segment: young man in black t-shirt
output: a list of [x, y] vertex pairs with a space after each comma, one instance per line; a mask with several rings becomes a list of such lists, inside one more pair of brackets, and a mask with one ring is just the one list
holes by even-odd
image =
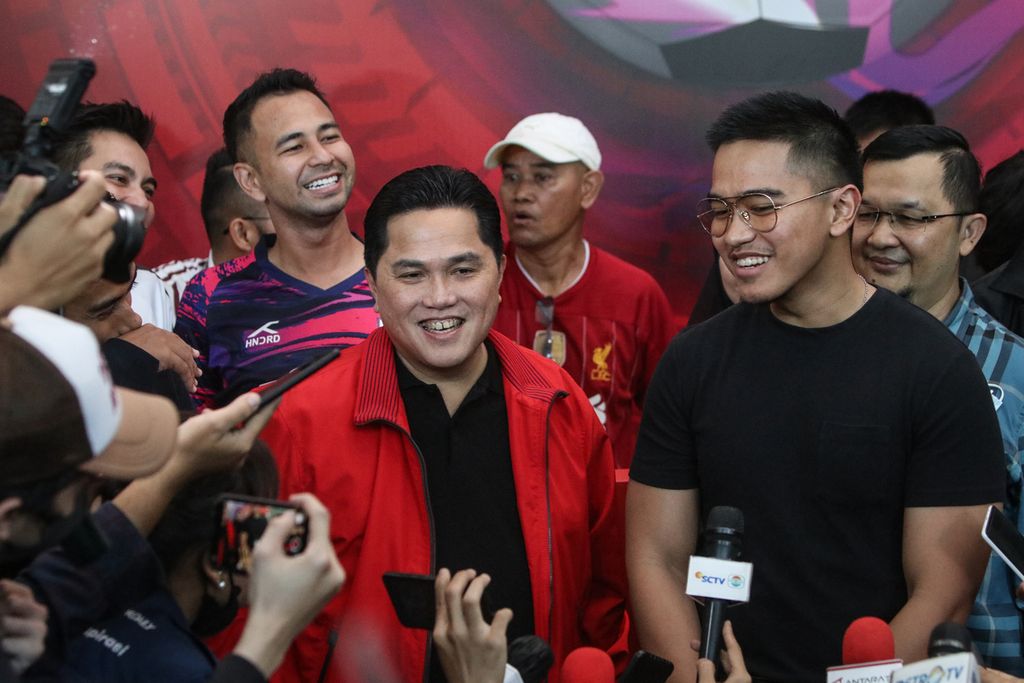
[[696, 608], [682, 593], [689, 556], [696, 553], [701, 519], [714, 505], [734, 505], [745, 513], [744, 558], [755, 565], [750, 604], [729, 611], [754, 680], [818, 681], [827, 665], [840, 663], [842, 632], [855, 617], [874, 614], [892, 623], [898, 655], [908, 661], [924, 657], [929, 632], [937, 623], [965, 618], [985, 567], [986, 553], [979, 534], [986, 504], [1001, 500], [1002, 479], [999, 432], [984, 380], [972, 357], [938, 322], [896, 297], [869, 286], [852, 268], [849, 231], [860, 202], [861, 174], [855, 139], [835, 112], [822, 103], [791, 93], [768, 93], [728, 108], [707, 134], [715, 155], [710, 193], [698, 206], [698, 216], [735, 281], [742, 303], [676, 337], [662, 359], [648, 392], [627, 501], [627, 558], [635, 617], [642, 647], [676, 661], [674, 681], [695, 681], [694, 656], [687, 643], [700, 634]]

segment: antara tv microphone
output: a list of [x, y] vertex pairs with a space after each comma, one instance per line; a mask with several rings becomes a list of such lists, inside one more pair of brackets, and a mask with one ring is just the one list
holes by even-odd
[[[738, 508], [727, 506], [717, 506], [712, 508], [708, 516], [704, 534], [703, 556], [720, 560], [736, 561], [740, 558], [744, 523], [743, 513]], [[719, 656], [722, 646], [722, 630], [725, 619], [725, 609], [732, 601], [720, 598], [709, 597], [704, 600], [705, 610], [705, 617], [702, 623], [701, 642], [699, 656], [715, 662], [716, 670], [722, 671]]]
[[942, 623], [933, 629], [929, 642], [928, 652], [929, 658], [904, 667], [893, 673], [892, 683], [928, 683], [932, 681], [943, 681], [943, 683], [980, 683], [980, 668], [973, 653], [973, 645], [968, 631], [962, 624]]
[[876, 617], [862, 617], [853, 621], [845, 631], [842, 646], [842, 666], [828, 667], [826, 679], [827, 683], [888, 683], [891, 674], [902, 666], [902, 660], [895, 658], [894, 639], [891, 629], [885, 621]]
[[563, 662], [560, 670], [562, 683], [615, 683], [615, 677], [614, 666], [610, 657], [605, 651], [591, 647], [582, 647], [570, 652]]

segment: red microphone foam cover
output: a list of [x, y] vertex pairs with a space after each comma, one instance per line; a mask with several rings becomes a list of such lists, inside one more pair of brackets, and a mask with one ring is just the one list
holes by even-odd
[[883, 620], [876, 617], [862, 617], [853, 621], [847, 629], [844, 635], [842, 647], [842, 665], [851, 665], [891, 659], [895, 658], [894, 639], [890, 626]]
[[582, 647], [572, 651], [563, 662], [561, 669], [561, 683], [615, 683], [615, 678], [614, 666], [610, 657], [605, 651], [591, 647]]

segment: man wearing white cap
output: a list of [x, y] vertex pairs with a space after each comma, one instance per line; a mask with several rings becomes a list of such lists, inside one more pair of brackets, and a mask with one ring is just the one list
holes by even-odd
[[580, 120], [554, 112], [527, 116], [485, 154], [484, 166], [503, 169], [500, 197], [511, 242], [506, 248], [507, 266], [500, 290], [502, 300], [493, 328], [562, 365], [586, 393], [612, 441], [617, 467], [627, 467], [632, 457], [647, 384], [664, 349], [673, 333], [671, 311], [663, 291], [648, 273], [590, 244], [583, 236], [584, 213], [596, 202], [604, 181], [598, 144]]

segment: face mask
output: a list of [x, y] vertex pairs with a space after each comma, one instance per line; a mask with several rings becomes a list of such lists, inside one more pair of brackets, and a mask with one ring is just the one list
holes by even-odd
[[225, 604], [221, 605], [205, 591], [197, 616], [191, 624], [191, 631], [200, 638], [206, 638], [214, 635], [225, 629], [234, 621], [239, 609], [239, 599], [240, 588], [234, 584], [229, 575], [229, 581], [231, 585], [229, 598]]
[[51, 498], [45, 506], [24, 505], [20, 514], [29, 515], [36, 518], [45, 529], [37, 542], [25, 546], [10, 542], [0, 543], [0, 577], [12, 577], [26, 567], [37, 556], [49, 548], [59, 544], [87, 520], [89, 504], [88, 492], [84, 486], [78, 496], [74, 510], [66, 517], [53, 512]]

